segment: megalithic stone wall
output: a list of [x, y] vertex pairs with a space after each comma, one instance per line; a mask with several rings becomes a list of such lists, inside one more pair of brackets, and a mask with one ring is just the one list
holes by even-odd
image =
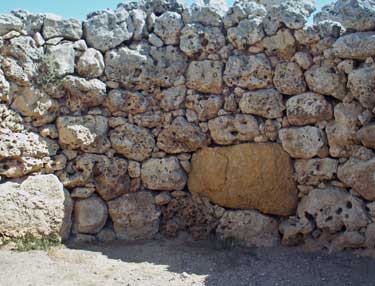
[[317, 13], [312, 26], [306, 23], [314, 8], [313, 1], [277, 0], [237, 1], [228, 9], [218, 1], [202, 1], [187, 8], [176, 0], [155, 0], [120, 4], [117, 9], [90, 13], [83, 22], [47, 14], [34, 14], [18, 11], [0, 15], [0, 236], [9, 238], [27, 235], [42, 237], [56, 234], [78, 240], [149, 239], [160, 233], [169, 237], [184, 231], [201, 240], [215, 234], [220, 239], [232, 239], [249, 246], [294, 245], [308, 243], [334, 249], [373, 247], [375, 243], [375, 122], [375, 3], [371, 0], [339, 0]]

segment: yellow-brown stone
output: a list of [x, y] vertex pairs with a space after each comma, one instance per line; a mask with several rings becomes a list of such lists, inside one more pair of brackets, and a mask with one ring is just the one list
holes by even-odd
[[287, 216], [294, 213], [297, 205], [297, 192], [293, 176], [293, 170], [290, 157], [282, 148], [279, 144], [269, 143], [249, 143], [226, 147], [220, 147], [204, 148], [193, 155], [192, 162], [192, 171], [189, 176], [188, 186], [190, 191], [207, 197], [214, 203], [223, 207], [241, 209], [257, 209], [264, 213]]

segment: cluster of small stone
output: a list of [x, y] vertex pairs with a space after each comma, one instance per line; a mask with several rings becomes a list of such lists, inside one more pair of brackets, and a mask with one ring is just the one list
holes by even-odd
[[[72, 233], [77, 240], [150, 239], [160, 232], [173, 237], [180, 231], [188, 231], [196, 238], [204, 238], [213, 233], [224, 239], [237, 239], [253, 246], [294, 245], [311, 241], [335, 249], [375, 247], [375, 126], [373, 119], [375, 111], [375, 4], [373, 0], [339, 0], [316, 14], [314, 26], [305, 25], [315, 7], [313, 1], [238, 0], [228, 9], [218, 1], [207, 1], [186, 7], [175, 0], [153, 0], [122, 4], [117, 9], [91, 13], [84, 22], [48, 14], [32, 14], [20, 11], [0, 15], [0, 177], [0, 204], [5, 206], [0, 215], [0, 234], [7, 236], [24, 235], [33, 224], [27, 223], [18, 234], [9, 222], [23, 220], [24, 216], [14, 217], [14, 207], [22, 205], [22, 200], [13, 201], [15, 191], [35, 190], [35, 183], [27, 180], [51, 182], [70, 199], [48, 197], [49, 206], [62, 201], [70, 211], [58, 209], [47, 213], [63, 223], [65, 238], [73, 209]], [[255, 193], [246, 195], [247, 173], [250, 169], [255, 175]], [[35, 223], [33, 235], [46, 235], [57, 230]], [[27, 209], [38, 209], [40, 201], [25, 204], [23, 214], [33, 222], [36, 217], [27, 214]], [[267, 168], [260, 170], [257, 161], [268, 161]], [[234, 170], [243, 177], [235, 183]], [[248, 152], [254, 155], [250, 161], [243, 157]], [[272, 183], [272, 176], [283, 179]], [[218, 188], [227, 194], [217, 194]]]

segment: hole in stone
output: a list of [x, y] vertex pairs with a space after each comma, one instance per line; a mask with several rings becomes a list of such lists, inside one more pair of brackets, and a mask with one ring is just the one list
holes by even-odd
[[346, 204], [346, 206], [349, 210], [350, 209], [352, 208], [352, 204], [349, 200]]

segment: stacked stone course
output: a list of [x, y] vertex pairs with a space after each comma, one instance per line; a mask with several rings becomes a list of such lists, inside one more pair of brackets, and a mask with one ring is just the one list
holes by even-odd
[[159, 233], [172, 237], [185, 230], [198, 240], [215, 235], [220, 239], [233, 239], [247, 246], [265, 246], [310, 244], [331, 249], [375, 247], [375, 2], [371, 0], [338, 0], [314, 15], [314, 26], [306, 24], [315, 7], [312, 0], [275, 1], [271, 0], [237, 1], [229, 8], [219, 1], [200, 1], [188, 7], [175, 0], [143, 0], [119, 5], [117, 9], [93, 12], [82, 22], [49, 14], [32, 14], [20, 10], [0, 15], [0, 237], [21, 237], [28, 234], [39, 237], [57, 234], [61, 237], [87, 241], [120, 239], [125, 240], [152, 239]]

